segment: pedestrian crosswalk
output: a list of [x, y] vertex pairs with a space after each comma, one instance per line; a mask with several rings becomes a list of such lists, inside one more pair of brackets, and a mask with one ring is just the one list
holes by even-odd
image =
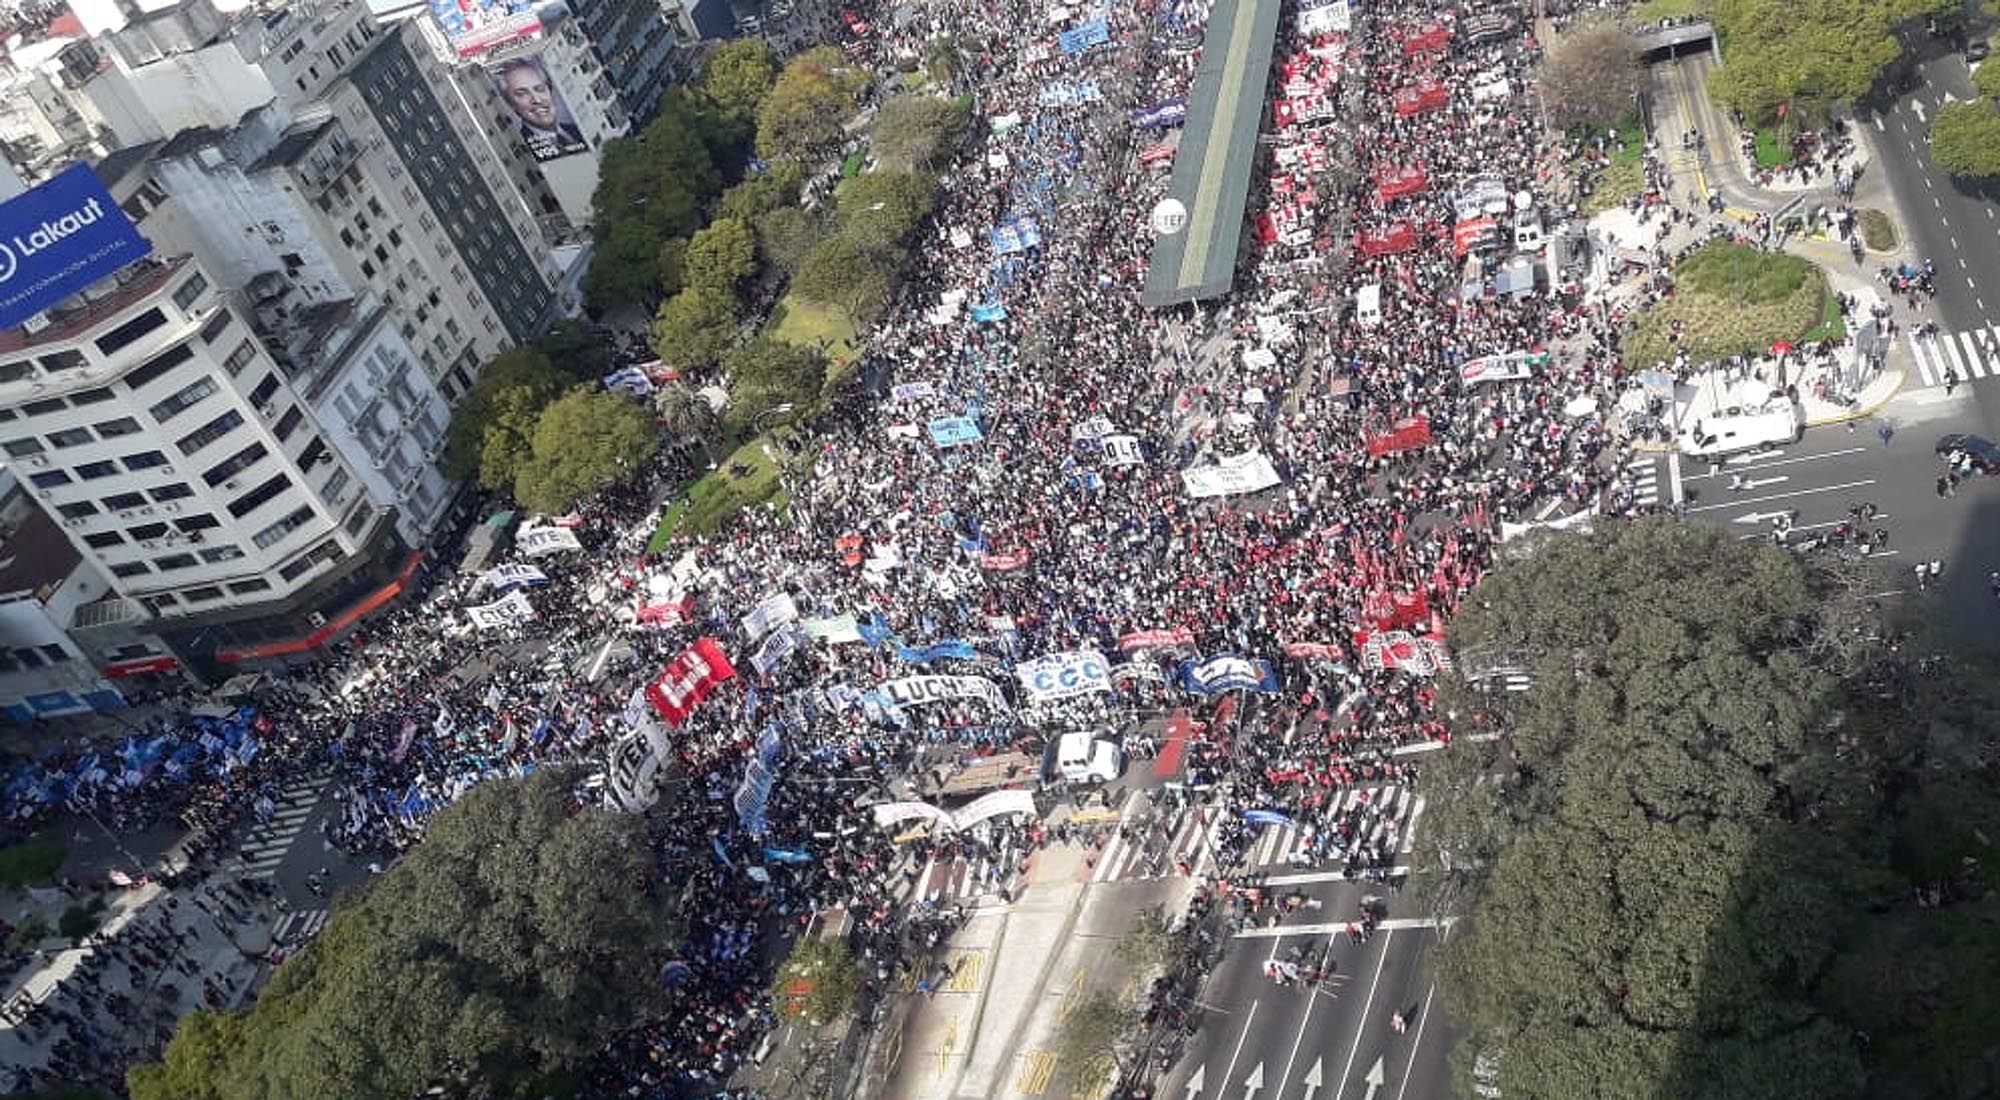
[[235, 872], [246, 878], [269, 879], [274, 877], [279, 866], [321, 800], [324, 791], [333, 781], [330, 772], [321, 771], [294, 780], [283, 787], [276, 796], [259, 804], [258, 811], [263, 820], [251, 828], [238, 851]]
[[1906, 332], [1906, 343], [1915, 361], [1922, 387], [1942, 386], [1952, 382], [1963, 383], [1985, 377], [2000, 376], [2000, 326], [1990, 326], [1969, 331], [1956, 332], [1939, 330], [1926, 334]]
[[1620, 478], [1621, 483], [1631, 491], [1631, 506], [1635, 508], [1650, 508], [1658, 505], [1661, 499], [1660, 456], [1652, 454], [1634, 455], [1625, 462]]
[[322, 908], [289, 911], [282, 916], [273, 928], [272, 940], [276, 943], [292, 946], [302, 945], [318, 934], [324, 927], [329, 917], [329, 912]]
[[[1129, 839], [1123, 834], [1113, 837], [1093, 867], [1092, 882], [1107, 882], [1163, 878], [1170, 874], [1216, 874], [1219, 860], [1228, 874], [1340, 867], [1359, 854], [1409, 851], [1410, 833], [1423, 809], [1423, 798], [1406, 785], [1387, 783], [1351, 787], [1337, 792], [1326, 820], [1336, 823], [1332, 828], [1296, 823], [1262, 825], [1240, 844], [1240, 856], [1229, 834], [1236, 821], [1213, 807], [1185, 814], [1169, 834], [1158, 832]], [[1341, 871], [1325, 872], [1331, 877], [1340, 877]]]

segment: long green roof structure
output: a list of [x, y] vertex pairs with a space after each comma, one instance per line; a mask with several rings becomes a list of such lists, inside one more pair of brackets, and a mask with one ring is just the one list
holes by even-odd
[[1167, 194], [1183, 204], [1188, 213], [1185, 228], [1176, 233], [1156, 237], [1141, 303], [1153, 309], [1218, 296], [1231, 290], [1271, 62], [1282, 0], [1215, 0], [1206, 29], [1201, 59]]

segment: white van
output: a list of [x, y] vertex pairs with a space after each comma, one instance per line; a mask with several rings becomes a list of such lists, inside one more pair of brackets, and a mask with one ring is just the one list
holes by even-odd
[[1065, 733], [1059, 740], [1056, 754], [1057, 772], [1063, 780], [1073, 783], [1102, 783], [1115, 779], [1122, 773], [1124, 762], [1122, 750], [1115, 742], [1097, 739], [1085, 732]]
[[1679, 440], [1680, 452], [1693, 457], [1717, 458], [1726, 455], [1795, 443], [1800, 439], [1803, 427], [1798, 407], [1790, 404], [1778, 408], [1732, 415], [1697, 418]]
[[1358, 289], [1354, 295], [1355, 319], [1358, 324], [1371, 328], [1379, 325], [1382, 319], [1381, 304], [1381, 288], [1379, 284], [1368, 284]]

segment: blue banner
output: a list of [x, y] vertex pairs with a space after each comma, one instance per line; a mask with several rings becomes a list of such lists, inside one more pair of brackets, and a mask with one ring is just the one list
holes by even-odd
[[1276, 811], [1264, 809], [1253, 809], [1244, 812], [1243, 816], [1246, 823], [1254, 825], [1275, 825], [1289, 827], [1296, 827], [1296, 822], [1287, 816]]
[[1267, 661], [1228, 655], [1221, 655], [1201, 661], [1188, 661], [1180, 664], [1175, 677], [1185, 689], [1193, 694], [1210, 695], [1233, 690], [1248, 690], [1269, 693], [1279, 692], [1280, 685], [1274, 669]]
[[879, 611], [875, 611], [865, 620], [857, 623], [856, 630], [862, 637], [865, 643], [872, 648], [878, 648], [893, 636], [891, 630], [884, 617]]
[[933, 443], [940, 447], [950, 447], [974, 443], [983, 439], [983, 433], [976, 422], [969, 417], [957, 416], [935, 418], [928, 423], [928, 430]]
[[921, 647], [901, 647], [898, 651], [899, 657], [907, 663], [920, 665], [943, 659], [957, 659], [968, 660], [976, 658], [976, 652], [972, 644], [959, 640], [947, 640]]
[[1004, 320], [1007, 316], [1007, 310], [1003, 304], [994, 303], [975, 305], [969, 310], [972, 321], [982, 323], [990, 323]]
[[[13, 328], [38, 313], [148, 255], [152, 249], [88, 165], [78, 162], [44, 183], [0, 205], [0, 329]], [[51, 709], [29, 699], [29, 705], [39, 710]]]
[[772, 863], [797, 865], [808, 864], [814, 861], [808, 853], [802, 851], [771, 848], [764, 848], [763, 854], [766, 861]]
[[1094, 46], [1109, 42], [1108, 23], [1102, 18], [1096, 18], [1073, 29], [1059, 33], [1059, 41], [1062, 51], [1066, 54], [1080, 53]]

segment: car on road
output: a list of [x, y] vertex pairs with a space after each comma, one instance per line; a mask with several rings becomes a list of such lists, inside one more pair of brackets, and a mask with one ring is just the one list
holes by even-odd
[[1960, 461], [1969, 461], [1975, 471], [1984, 475], [2000, 474], [2000, 448], [1991, 441], [1981, 436], [1958, 433], [1951, 433], [1940, 437], [1936, 444], [1936, 454], [1942, 459], [1956, 463]]

